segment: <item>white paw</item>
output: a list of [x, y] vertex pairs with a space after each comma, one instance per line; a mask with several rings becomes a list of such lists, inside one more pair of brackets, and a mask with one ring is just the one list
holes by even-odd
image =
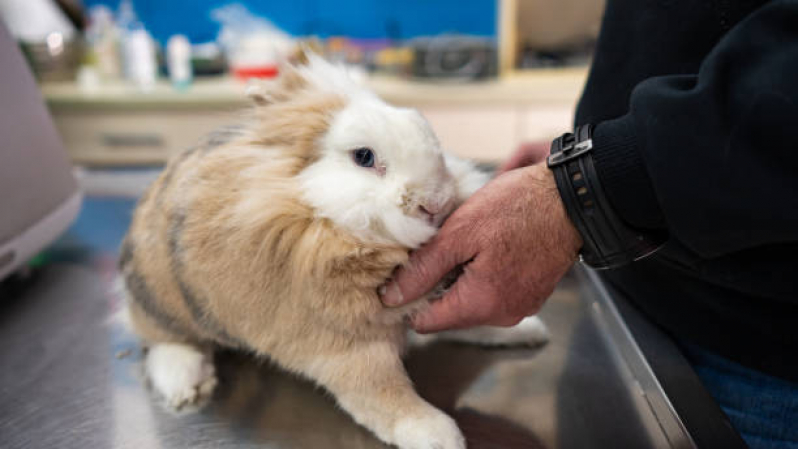
[[535, 346], [548, 342], [550, 338], [550, 334], [546, 326], [542, 320], [536, 316], [532, 316], [525, 318], [515, 326], [508, 329], [508, 339], [507, 344], [525, 344]]
[[447, 415], [437, 410], [433, 410], [434, 413], [427, 414], [420, 418], [403, 418], [396, 425], [394, 429], [394, 444], [401, 449], [466, 449], [465, 439], [453, 419]]
[[536, 346], [545, 343], [549, 340], [549, 331], [543, 322], [536, 316], [525, 318], [515, 326], [510, 327], [480, 326], [464, 330], [446, 331], [436, 334], [437, 338], [444, 340], [461, 342], [485, 346], [514, 346], [519, 345]]
[[168, 407], [176, 410], [180, 410], [185, 407], [200, 407], [206, 404], [210, 398], [217, 383], [214, 366], [211, 357], [190, 346], [178, 344], [158, 344], [151, 347], [147, 355], [145, 363], [147, 375], [154, 389], [163, 399]]

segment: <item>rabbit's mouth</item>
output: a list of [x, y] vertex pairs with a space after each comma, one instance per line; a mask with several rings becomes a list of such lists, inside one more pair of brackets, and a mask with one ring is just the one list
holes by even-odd
[[432, 212], [428, 210], [424, 205], [419, 206], [419, 210], [421, 218], [431, 225], [435, 227], [440, 227], [440, 223], [442, 223], [442, 220], [440, 220], [440, 215]]
[[430, 210], [423, 205], [418, 206], [418, 216], [428, 224], [436, 228], [440, 228], [443, 223], [453, 211], [453, 207], [447, 205], [446, 207], [436, 210]]

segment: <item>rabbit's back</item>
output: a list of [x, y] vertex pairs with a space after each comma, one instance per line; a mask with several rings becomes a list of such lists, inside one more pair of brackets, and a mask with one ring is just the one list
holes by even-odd
[[[196, 191], [196, 174], [202, 163], [212, 152], [219, 151], [231, 140], [238, 136], [239, 131], [235, 129], [224, 129], [209, 136], [199, 145], [183, 152], [171, 160], [158, 178], [148, 189], [137, 205], [130, 228], [123, 242], [119, 264], [127, 295], [127, 306], [135, 329], [143, 338], [153, 341], [188, 341], [197, 343], [208, 340], [224, 339], [227, 332], [201, 304], [190, 279], [186, 278], [183, 251], [180, 244], [193, 198], [201, 199], [202, 193]], [[206, 202], [214, 198], [205, 198]]]
[[394, 326], [387, 327], [375, 292], [394, 267], [406, 261], [406, 248], [366, 246], [337, 229], [327, 220], [314, 217], [313, 210], [302, 203], [294, 176], [304, 161], [291, 150], [253, 145], [245, 131], [228, 131], [223, 135], [210, 136], [205, 143], [176, 157], [141, 200], [124, 243], [121, 267], [129, 296], [130, 312], [135, 330], [145, 338], [158, 341], [210, 342], [268, 353], [314, 351], [306, 347], [295, 347], [320, 342], [333, 347], [353, 339], [374, 337], [359, 334], [395, 332]]

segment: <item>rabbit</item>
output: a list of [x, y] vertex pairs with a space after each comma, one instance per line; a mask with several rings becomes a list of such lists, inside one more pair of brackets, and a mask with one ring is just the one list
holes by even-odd
[[[410, 252], [432, 237], [448, 214], [489, 179], [471, 163], [444, 154], [428, 122], [415, 110], [391, 106], [351, 79], [345, 70], [311, 53], [304, 64], [283, 64], [277, 79], [254, 85], [248, 92], [253, 101], [253, 119], [243, 126], [225, 128], [172, 159], [139, 201], [120, 251], [120, 272], [130, 326], [148, 348], [143, 367], [153, 389], [173, 409], [206, 403], [217, 383], [212, 359], [215, 348], [235, 348], [269, 359], [282, 368], [310, 379], [330, 392], [344, 411], [384, 442], [405, 449], [466, 447], [464, 439], [453, 419], [417, 396], [402, 364], [407, 338], [406, 316], [428, 304], [429, 297], [401, 308], [385, 308], [377, 294], [396, 267], [406, 264]], [[441, 338], [488, 344], [535, 344], [546, 340], [546, 328], [537, 317], [529, 317], [513, 328], [482, 328], [441, 333]]]

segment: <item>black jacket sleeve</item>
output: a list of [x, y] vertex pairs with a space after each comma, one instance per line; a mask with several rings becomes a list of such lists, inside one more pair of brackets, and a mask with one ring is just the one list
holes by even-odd
[[635, 86], [626, 115], [596, 124], [593, 141], [596, 167], [610, 202], [624, 220], [638, 228], [667, 229], [671, 236], [701, 257], [712, 258], [758, 246], [787, 242], [798, 242], [798, 0], [777, 0], [762, 6], [732, 28], [705, 58], [697, 73], [649, 78]]

